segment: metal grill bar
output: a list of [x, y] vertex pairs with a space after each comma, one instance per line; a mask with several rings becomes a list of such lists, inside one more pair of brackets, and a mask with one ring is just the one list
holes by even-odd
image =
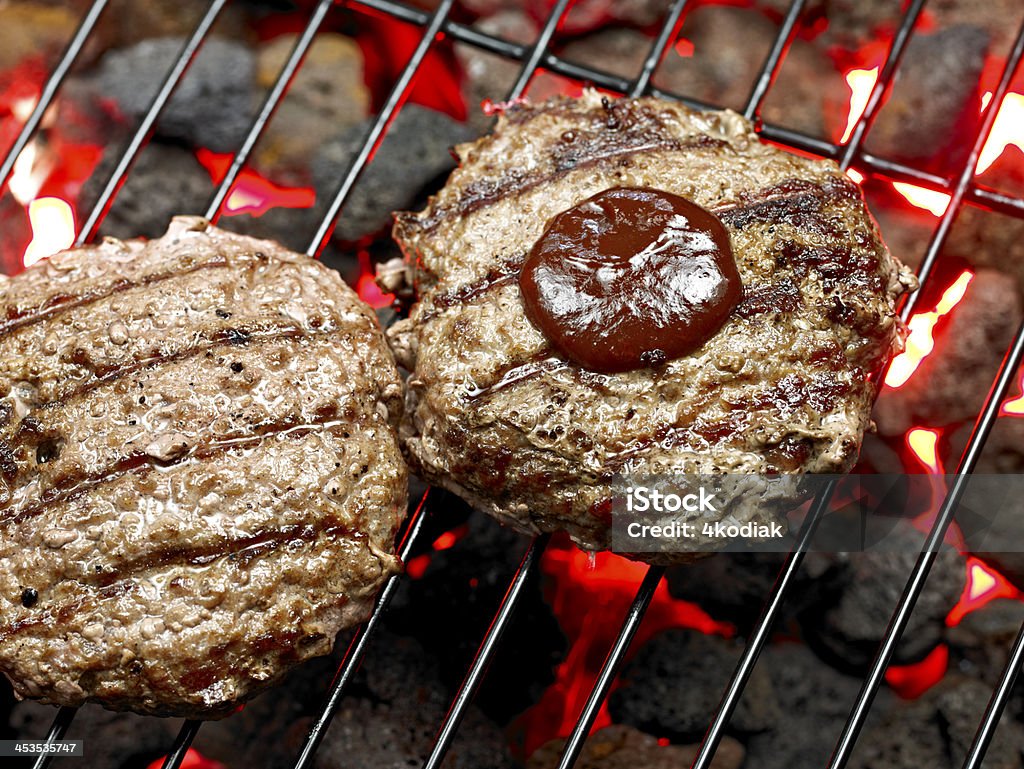
[[963, 769], [979, 769], [996, 730], [1000, 719], [1007, 705], [1011, 692], [1024, 664], [1024, 624], [1022, 624], [1013, 646], [1006, 666], [987, 706], [981, 723], [963, 764]]
[[752, 89], [743, 113], [748, 120], [754, 120], [769, 89], [777, 76], [797, 28], [806, 0], [794, 0], [791, 5], [783, 21]]
[[[53, 721], [44, 742], [49, 744], [63, 739], [74, 718], [77, 711], [75, 708], [65, 707], [61, 707], [58, 711]], [[36, 760], [33, 765], [34, 769], [45, 769], [51, 762], [55, 754], [51, 753], [43, 753], [36, 758]]]
[[676, 36], [688, 4], [690, 0], [676, 0], [671, 7], [669, 13], [661, 26], [660, 31], [645, 60], [639, 74], [628, 92], [631, 97], [639, 97], [644, 95], [650, 84], [651, 77], [658, 66], [668, 46]]
[[197, 720], [186, 720], [183, 724], [170, 751], [161, 764], [161, 769], [177, 769], [182, 763], [195, 736], [198, 732], [202, 722]]
[[195, 57], [220, 13], [229, 0], [214, 0], [189, 38], [162, 82], [147, 111], [106, 183], [76, 239], [75, 245], [82, 245], [94, 237], [115, 196], [124, 182], [128, 173], [138, 154], [145, 145], [158, 119]]
[[259, 139], [287, 92], [329, 10], [334, 5], [334, 0], [320, 0], [309, 21], [296, 41], [287, 60], [264, 101], [241, 146], [234, 156], [225, 176], [210, 198], [205, 214], [206, 218], [215, 223], [219, 219], [222, 207], [227, 199], [234, 183]]
[[549, 43], [572, 0], [558, 0], [549, 15], [538, 37], [525, 60], [519, 75], [508, 96], [508, 100], [512, 101], [521, 97], [538, 68], [547, 51]]
[[969, 478], [983, 450], [984, 444], [998, 416], [1000, 404], [1015, 381], [1017, 371], [1024, 356], [1024, 323], [1022, 323], [1004, 360], [958, 466], [953, 486], [947, 494], [891, 621], [885, 636], [831, 759], [828, 769], [843, 769], [847, 764], [888, 665], [939, 552], [945, 532], [965, 491]]
[[709, 727], [702, 741], [692, 769], [709, 769], [724, 734], [724, 730], [737, 706], [790, 589], [801, 567], [820, 520], [828, 509], [837, 484], [834, 479], [827, 482], [817, 494], [799, 535], [797, 543], [789, 554], [773, 587], [760, 617], [748, 641]]
[[559, 769], [571, 769], [578, 758], [601, 705], [635, 634], [644, 616], [656, 589], [664, 574], [664, 567], [653, 566], [648, 568], [614, 643], [601, 667], [599, 674], [564, 749], [559, 765]]
[[483, 679], [486, 669], [517, 606], [526, 583], [533, 574], [548, 543], [549, 537], [545, 535], [533, 539], [522, 560], [487, 632], [437, 734], [431, 753], [424, 765], [424, 769], [439, 769], [471, 701]]
[[[357, 629], [343, 657], [342, 662], [331, 684], [330, 692], [308, 735], [294, 769], [303, 769], [309, 766], [315, 753], [323, 739], [346, 688], [364, 658], [371, 639], [399, 586], [402, 574], [389, 577], [379, 597], [369, 620]], [[399, 556], [404, 563], [408, 560], [418, 540], [427, 515], [426, 507], [430, 494], [429, 490], [421, 500], [411, 519], [399, 550]]]
[[359, 153], [352, 159], [342, 181], [336, 190], [328, 209], [306, 251], [308, 256], [317, 257], [328, 241], [343, 206], [365, 167], [381, 143], [391, 121], [405, 99], [422, 62], [434, 41], [438, 36], [453, 4], [453, 0], [442, 0], [431, 17], [425, 32], [413, 54], [388, 96], [386, 102], [363, 138]]
[[6, 183], [20, 154], [27, 145], [71, 69], [75, 64], [96, 24], [110, 0], [95, 0], [79, 24], [54, 70], [45, 84], [38, 100], [16, 139], [8, 151], [0, 167], [0, 189]]
[[860, 149], [863, 140], [872, 126], [880, 108], [884, 94], [888, 90], [901, 63], [905, 50], [926, 0], [915, 0], [904, 14], [896, 34], [891, 44], [885, 61], [870, 94], [864, 109], [858, 118], [848, 141], [844, 147], [839, 162], [841, 170], [846, 171], [850, 168]]

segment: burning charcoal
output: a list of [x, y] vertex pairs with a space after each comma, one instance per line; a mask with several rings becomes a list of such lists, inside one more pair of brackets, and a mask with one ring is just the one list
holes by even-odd
[[[1009, 651], [1024, 621], [1024, 602], [1008, 599], [998, 599], [964, 616], [959, 624], [949, 629], [948, 636], [953, 663], [959, 671], [977, 678], [992, 686], [996, 685], [1002, 674], [1008, 659]], [[1011, 698], [1011, 706], [1018, 715], [1024, 715], [1024, 691], [1016, 687]]]
[[[832, 568], [823, 572], [813, 587], [814, 597], [801, 615], [801, 623], [807, 640], [826, 661], [842, 670], [859, 674], [868, 667], [880, 643], [924, 542], [924, 535], [908, 525], [890, 533], [882, 551], [857, 553], [815, 554], [815, 558], [831, 563]], [[956, 604], [964, 588], [966, 573], [963, 558], [953, 549], [944, 549], [938, 556], [920, 597], [917, 601], [894, 657], [895, 664], [907, 664], [922, 660], [944, 637], [946, 617]]]
[[[1024, 474], [1024, 415], [1006, 416], [997, 421], [987, 439], [975, 471], [979, 473], [1010, 474]], [[960, 456], [965, 448], [973, 428], [973, 422], [960, 428], [950, 440], [950, 456]], [[1024, 534], [1024, 522], [1018, 526], [1015, 532], [1006, 532], [1014, 534], [1017, 540], [1021, 541]], [[1024, 581], [1024, 557], [1021, 558], [1021, 565], [1014, 570]], [[1024, 375], [1024, 367], [1019, 372], [1018, 382]], [[1020, 387], [1013, 390], [1013, 395], [1020, 395]]]
[[[181, 719], [148, 718], [128, 713], [114, 713], [96, 705], [87, 705], [80, 708], [67, 734], [67, 739], [83, 740], [89, 766], [111, 769], [138, 769], [165, 755], [181, 725]], [[15, 705], [11, 717], [11, 724], [20, 739], [41, 739], [45, 737], [57, 712], [56, 708], [28, 700]], [[72, 769], [83, 766], [81, 757], [57, 758], [52, 765], [58, 769]]]
[[[632, 725], [646, 732], [668, 737], [676, 742], [694, 742], [702, 736], [711, 720], [742, 651], [742, 642], [687, 629], [670, 629], [657, 634], [643, 646], [623, 670], [620, 687], [613, 692], [609, 701], [610, 713], [615, 721]], [[748, 734], [766, 731], [774, 726], [780, 717], [780, 710], [768, 674], [761, 668], [756, 668], [748, 682], [746, 693], [729, 724], [729, 729], [736, 734]]]
[[[995, 516], [988, 510], [979, 511], [980, 515], [967, 520], [978, 525], [962, 526], [967, 549], [988, 563], [1020, 588], [1024, 590], [1024, 507], [1019, 499], [1011, 499]], [[1004, 420], [997, 427], [1004, 436], [1007, 432], [1019, 439], [1023, 431], [1019, 425], [1019, 420]], [[994, 476], [988, 479], [981, 478], [975, 483], [986, 484], [999, 484], [999, 479]], [[1018, 462], [1023, 443], [1018, 442], [1013, 446]], [[982, 472], [992, 472], [990, 459], [988, 468], [978, 470]], [[990, 455], [990, 446], [986, 445], [986, 455]], [[965, 514], [961, 510], [957, 516]]]
[[[654, 78], [657, 84], [671, 91], [717, 105], [738, 109], [744, 107], [761, 66], [778, 32], [777, 25], [757, 10], [724, 6], [702, 6], [687, 15], [679, 36], [692, 45], [692, 51], [681, 43], [669, 48]], [[770, 94], [762, 112], [765, 119], [819, 134], [824, 132], [822, 95], [836, 89], [846, 93], [842, 79], [829, 59], [807, 42], [798, 39], [793, 42], [779, 76], [780, 81]]]
[[[363, 58], [359, 46], [350, 38], [334, 33], [320, 33], [311, 47], [302, 66], [290, 87], [286, 98], [279, 107], [258, 146], [255, 163], [262, 171], [285, 181], [304, 184], [309, 182], [309, 163], [317, 148], [345, 127], [362, 121], [368, 114], [370, 95], [363, 76]], [[296, 40], [297, 35], [283, 35], [275, 38], [260, 49], [257, 61], [257, 82], [262, 89], [269, 90], [275, 81]]]
[[[424, 557], [430, 560], [421, 578], [405, 581], [389, 615], [389, 625], [406, 635], [416, 634], [438, 663], [445, 684], [453, 688], [461, 681], [520, 562], [526, 543], [524, 538], [483, 515], [473, 514], [463, 530], [464, 535], [446, 549], [435, 549]], [[488, 674], [475, 701], [483, 711], [502, 723], [538, 700], [545, 687], [553, 680], [553, 669], [564, 655], [565, 640], [536, 580], [531, 580], [507, 629]], [[440, 542], [448, 546], [452, 537], [446, 534]]]
[[[413, 205], [425, 188], [455, 166], [449, 147], [472, 137], [465, 126], [438, 112], [415, 105], [406, 105], [394, 120], [373, 163], [369, 165], [354, 189], [338, 221], [335, 237], [343, 241], [356, 241], [366, 236], [376, 234], [390, 225], [392, 212]], [[347, 129], [340, 137], [329, 142], [318, 152], [314, 175], [321, 197], [331, 194], [346, 172], [348, 163], [360, 147], [366, 130], [365, 123]]]
[[[245, 136], [251, 120], [255, 102], [255, 57], [248, 47], [240, 43], [213, 37], [206, 41], [158, 122], [155, 135], [222, 152], [234, 151]], [[167, 70], [181, 49], [183, 42], [180, 38], [162, 38], [141, 42], [129, 48], [110, 52], [104, 56], [95, 82], [103, 97], [114, 99], [123, 113], [134, 123], [145, 113]]]
[[[978, 681], [959, 676], [951, 676], [916, 701], [901, 703], [894, 707], [874, 726], [870, 726], [862, 737], [849, 765], [851, 769], [912, 769], [960, 766], [973, 739], [977, 726], [991, 693], [991, 687]], [[988, 769], [1017, 769], [1021, 767], [1021, 750], [1024, 746], [1024, 729], [1004, 713], [983, 764]]]
[[[714, 618], [734, 623], [743, 634], [749, 631], [757, 621], [761, 608], [769, 596], [786, 558], [786, 553], [731, 552], [716, 554], [689, 565], [670, 568], [666, 576], [670, 593], [675, 597], [698, 604]], [[798, 581], [791, 594], [792, 599], [787, 602], [783, 613], [791, 617], [800, 609], [800, 597], [806, 593], [801, 588], [816, 577], [804, 568], [797, 577]]]
[[[498, 102], [504, 100], [517, 78], [522, 67], [520, 62], [483, 51], [473, 46], [462, 44], [455, 44], [455, 52], [464, 72], [463, 94], [469, 109], [469, 124], [474, 133], [481, 134], [491, 129], [494, 118], [486, 114], [480, 106], [487, 100]], [[474, 26], [481, 31], [517, 43], [528, 45], [535, 39], [539, 31], [537, 23], [520, 9], [510, 8], [483, 19]]]
[[[900, 4], [887, 0], [809, 0], [803, 14], [804, 28], [812, 28], [815, 20], [825, 20], [825, 28], [817, 41], [822, 48], [837, 46], [851, 51], [859, 49], [867, 43], [878, 39], [881, 33], [895, 27], [899, 20]], [[791, 5], [791, 0], [754, 0], [755, 5], [780, 16], [786, 13]]]
[[988, 35], [981, 29], [971, 26], [957, 26], [931, 34], [918, 34], [911, 39], [888, 100], [882, 109], [865, 142], [868, 151], [881, 156], [905, 160], [936, 171], [958, 170], [965, 159], [979, 122], [980, 95], [978, 85], [988, 48]]
[[559, 55], [566, 60], [627, 78], [634, 78], [639, 72], [653, 42], [652, 38], [643, 32], [623, 27], [617, 27], [599, 31], [574, 40], [564, 47]]
[[[969, 285], [963, 299], [946, 317], [946, 326], [938, 331], [934, 353], [924, 359], [908, 381], [897, 389], [886, 389], [876, 405], [875, 415], [881, 434], [891, 436], [903, 435], [916, 424], [940, 426], [973, 420], [979, 411], [1021, 315], [1021, 298], [1014, 280], [1001, 272], [984, 269], [978, 271]], [[939, 297], [932, 295], [919, 304], [921, 313], [935, 309]], [[951, 285], [958, 275], [959, 270], [943, 285]]]
[[934, 20], [936, 27], [940, 29], [957, 24], [970, 24], [982, 28], [991, 36], [993, 55], [1004, 56], [1008, 53], [1021, 21], [1021, 6], [1019, 0], [986, 0], [982, 3], [975, 0], [930, 0], [927, 9], [929, 14]]
[[[115, 199], [115, 203], [103, 223], [100, 233], [120, 238], [157, 237], [164, 233], [172, 216], [177, 214], [202, 212], [213, 189], [209, 176], [190, 151], [174, 146], [154, 143], [144, 150]], [[112, 147], [106, 154], [94, 173], [82, 188], [79, 209], [84, 215], [91, 211], [97, 198], [120, 156], [120, 147]]]
[[962, 258], [975, 267], [988, 267], [997, 268], [1016, 278], [1019, 292], [1024, 294], [1024, 220], [1014, 217], [987, 211], [967, 205], [959, 213], [945, 248], [947, 254]]
[[[341, 766], [380, 767], [421, 766], [428, 756], [438, 728], [450, 703], [450, 694], [440, 682], [433, 659], [416, 642], [382, 632], [377, 635], [349, 696], [343, 699], [313, 763], [314, 767], [326, 769]], [[513, 766], [501, 731], [471, 706], [443, 765], [450, 768], [478, 769], [482, 767], [500, 769]]]
[[[639, 766], [645, 769], [677, 769], [691, 765], [695, 759], [698, 751], [698, 745], [660, 745], [658, 739], [626, 725], [613, 725], [600, 730], [589, 736], [575, 765], [575, 769], [634, 769]], [[744, 750], [742, 745], [734, 739], [725, 736], [711, 764], [711, 769], [737, 769], [744, 765]], [[526, 769], [553, 769], [558, 766], [566, 741], [558, 738], [548, 743], [536, 751], [527, 762]]]
[[[781, 712], [785, 714], [776, 728], [766, 733], [752, 736], [747, 743], [747, 759], [743, 769], [818, 769], [825, 766], [844, 723], [861, 687], [861, 678], [846, 676], [823, 662], [804, 645], [789, 643], [767, 647], [759, 664], [769, 673]], [[879, 693], [874, 706], [878, 710], [887, 710], [893, 696], [884, 688]]]

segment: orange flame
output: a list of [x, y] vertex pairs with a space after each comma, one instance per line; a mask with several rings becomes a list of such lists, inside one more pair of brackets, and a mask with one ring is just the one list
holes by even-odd
[[917, 369], [920, 364], [934, 349], [934, 329], [940, 319], [951, 312], [962, 300], [974, 275], [970, 270], [965, 270], [943, 294], [933, 311], [913, 315], [908, 324], [910, 332], [904, 351], [894, 358], [885, 378], [885, 385], [896, 388], [903, 386]]
[[1001, 598], [1022, 599], [1024, 595], [1002, 575], [983, 561], [973, 556], [967, 556], [967, 580], [959, 601], [947, 617], [946, 624], [951, 627], [960, 623], [966, 615], [981, 608], [994, 600]]
[[28, 211], [33, 237], [27, 247], [23, 257], [23, 266], [28, 267], [39, 261], [71, 246], [75, 238], [76, 228], [73, 209], [66, 201], [55, 197], [36, 198], [29, 204]]
[[872, 90], [878, 78], [879, 69], [876, 65], [873, 69], [855, 69], [848, 72], [846, 76], [846, 81], [851, 91], [847, 121], [840, 143], [844, 144], [848, 141], [857, 122], [863, 114]]
[[[1012, 145], [1024, 152], [1024, 95], [1017, 93], [1008, 93], [1001, 104], [990, 133], [977, 163], [975, 174], [982, 174], [1001, 156], [1008, 146]], [[992, 92], [986, 92], [982, 98], [982, 111], [986, 108], [992, 97]]]
[[[243, 169], [236, 180], [224, 207], [224, 214], [228, 216], [246, 213], [257, 217], [274, 208], [310, 208], [315, 202], [315, 190], [305, 187], [295, 188], [280, 186], [247, 169]], [[225, 153], [218, 153], [202, 148], [196, 151], [197, 158], [210, 174], [212, 181], [216, 184], [223, 180], [232, 161], [232, 155]]]
[[906, 436], [907, 445], [924, 467], [934, 474], [943, 474], [944, 470], [937, 448], [938, 440], [941, 435], [941, 430], [922, 428], [913, 428]]
[[1010, 416], [1019, 417], [1024, 416], [1024, 372], [1022, 370], [1018, 384], [1021, 392], [1019, 395], [1008, 398], [1002, 405], [1000, 411], [1000, 416]]
[[914, 206], [928, 211], [937, 217], [941, 217], [947, 209], [951, 199], [949, 194], [917, 186], [912, 184], [900, 182], [894, 182], [892, 187]]

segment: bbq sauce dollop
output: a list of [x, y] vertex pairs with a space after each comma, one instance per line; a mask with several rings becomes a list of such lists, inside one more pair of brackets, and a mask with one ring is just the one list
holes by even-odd
[[527, 257], [519, 278], [526, 314], [559, 352], [587, 369], [605, 373], [617, 373], [660, 364], [693, 351], [718, 331], [740, 299], [743, 291], [726, 229], [714, 215], [685, 198], [653, 188], [621, 188], [604, 191], [555, 216]]

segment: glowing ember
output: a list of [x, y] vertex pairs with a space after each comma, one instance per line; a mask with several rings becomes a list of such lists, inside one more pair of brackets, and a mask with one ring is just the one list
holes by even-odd
[[679, 56], [685, 57], [689, 57], [693, 56], [695, 49], [694, 43], [688, 39], [683, 37], [679, 37], [674, 46], [674, 49]]
[[28, 267], [42, 259], [71, 246], [74, 242], [76, 229], [73, 210], [69, 204], [60, 198], [46, 197], [33, 200], [29, 205], [29, 215], [33, 236], [23, 256], [23, 265]]
[[947, 617], [946, 624], [951, 627], [960, 623], [966, 615], [981, 608], [996, 599], [1003, 598], [1021, 600], [1024, 596], [1020, 591], [998, 572], [976, 557], [970, 555], [967, 559], [967, 581], [963, 592], [957, 604]]
[[869, 69], [854, 69], [847, 73], [846, 80], [851, 92], [846, 128], [840, 140], [840, 144], [845, 144], [849, 139], [857, 122], [863, 114], [872, 90], [877, 80], [879, 68]]
[[1022, 370], [1018, 384], [1020, 390], [1020, 394], [1009, 398], [1002, 404], [1000, 411], [1000, 416], [1012, 416], [1019, 417], [1024, 416], [1024, 370]]
[[[538, 702], [522, 714], [513, 725], [514, 734], [526, 757], [551, 738], [568, 736], [595, 682], [598, 670], [614, 639], [621, 619], [626, 612], [647, 569], [644, 565], [607, 552], [587, 553], [556, 539], [546, 550], [540, 564], [545, 578], [545, 594], [570, 645], [568, 655], [555, 671], [555, 680]], [[715, 621], [696, 605], [671, 597], [664, 579], [657, 587], [649, 608], [626, 657], [657, 632], [670, 627], [692, 628], [702, 632], [731, 636], [735, 630], [730, 624]], [[594, 730], [612, 723], [604, 704], [595, 719]]]
[[[1001, 104], [991, 131], [980, 156], [975, 171], [978, 175], [987, 170], [1002, 154], [1010, 144], [1024, 152], [1024, 94], [1008, 93]], [[986, 92], [982, 98], [982, 110], [986, 108], [992, 97], [992, 92]]]
[[943, 474], [944, 472], [937, 448], [938, 439], [942, 435], [940, 430], [924, 428], [914, 428], [906, 435], [906, 442], [914, 455], [929, 472], [936, 474]]
[[915, 699], [923, 694], [943, 678], [948, 667], [949, 657], [949, 648], [944, 644], [940, 644], [920, 662], [904, 666], [892, 666], [886, 671], [885, 678], [890, 687], [901, 697], [908, 699]]
[[[315, 202], [315, 190], [306, 187], [294, 188], [280, 186], [247, 169], [243, 169], [236, 180], [224, 207], [224, 215], [250, 214], [257, 217], [274, 208], [310, 208]], [[199, 149], [196, 153], [197, 159], [207, 170], [215, 184], [219, 184], [224, 178], [231, 163], [232, 155], [224, 153], [216, 153], [206, 149]]]
[[[226, 766], [220, 762], [206, 757], [193, 748], [189, 748], [180, 765], [181, 769], [226, 769]], [[147, 769], [160, 769], [165, 759], [160, 758], [155, 760], [148, 765]]]
[[917, 369], [920, 364], [934, 349], [934, 329], [940, 318], [950, 313], [963, 299], [968, 287], [974, 276], [971, 271], [965, 270], [944, 293], [933, 311], [913, 314], [908, 324], [910, 333], [906, 343], [906, 349], [893, 360], [885, 378], [885, 385], [896, 388], [903, 386]]
[[916, 207], [926, 210], [936, 216], [942, 216], [948, 207], [951, 196], [942, 192], [931, 190], [908, 183], [894, 182], [892, 187], [909, 202]]

